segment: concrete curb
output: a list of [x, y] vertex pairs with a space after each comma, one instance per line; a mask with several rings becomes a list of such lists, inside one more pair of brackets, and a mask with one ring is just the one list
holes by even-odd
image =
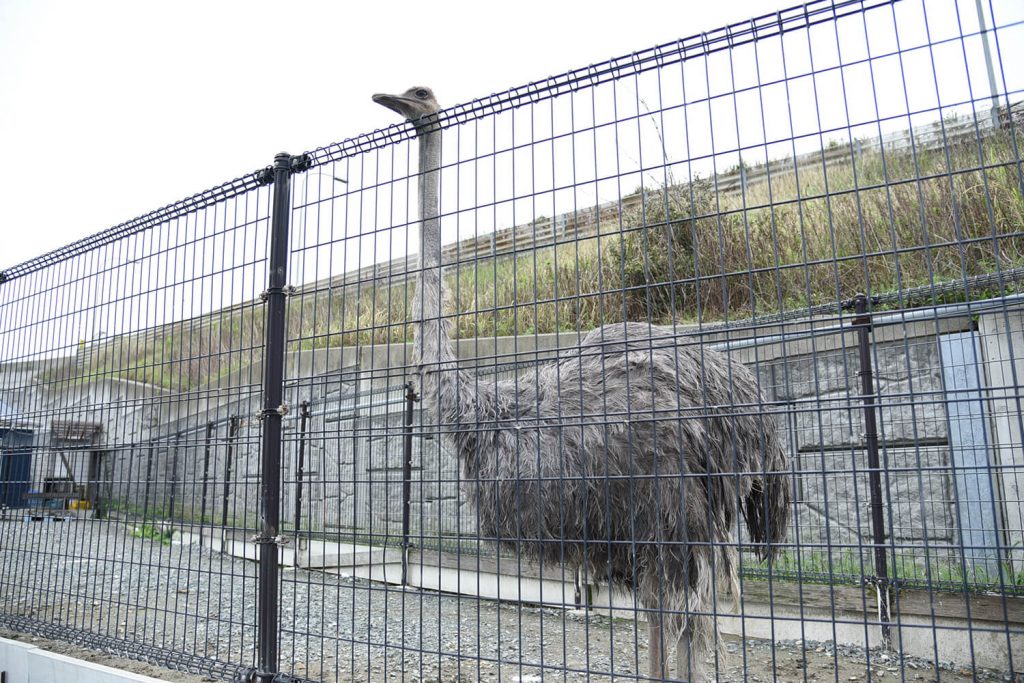
[[0, 670], [5, 673], [5, 683], [52, 683], [58, 681], [74, 681], [78, 683], [122, 683], [126, 682], [147, 683], [160, 683], [157, 679], [146, 676], [123, 671], [110, 667], [43, 650], [37, 646], [23, 642], [0, 638]]

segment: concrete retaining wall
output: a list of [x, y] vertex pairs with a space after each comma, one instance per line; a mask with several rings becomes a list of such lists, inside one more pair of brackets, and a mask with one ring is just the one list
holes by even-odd
[[[967, 427], [952, 422], [947, 410], [950, 392], [941, 341], [977, 328], [979, 400], [988, 440], [984, 459], [997, 469], [976, 472], [989, 483], [1002, 531], [990, 544], [1022, 544], [1021, 461], [1020, 378], [1024, 373], [1024, 320], [1017, 310], [984, 315], [951, 317], [877, 328], [873, 333], [873, 368], [879, 401], [878, 419], [885, 471], [886, 535], [913, 561], [954, 561], [964, 526], [975, 525], [958, 501], [955, 443]], [[183, 395], [111, 380], [2, 397], [39, 419], [85, 419], [103, 424], [100, 441], [92, 447], [104, 452], [103, 489], [122, 506], [179, 519], [251, 527], [257, 524], [260, 430], [258, 389], [231, 383], [253, 378], [259, 369], [247, 368], [213, 385]], [[364, 537], [378, 544], [397, 543], [402, 523], [403, 382], [411, 351], [405, 344], [388, 346], [306, 351], [289, 354], [287, 400], [291, 410], [285, 421], [283, 512], [286, 530], [294, 525], [301, 451], [303, 458], [301, 528]], [[827, 555], [831, 546], [862, 547], [872, 541], [862, 396], [854, 332], [799, 336], [815, 326], [805, 321], [776, 330], [757, 330], [763, 341], [743, 341], [736, 331], [704, 337], [756, 371], [766, 397], [778, 407], [780, 425], [793, 457], [798, 508], [789, 541]], [[459, 463], [436, 439], [417, 437], [413, 439], [412, 532], [427, 541], [476, 533], [475, 516], [459, 497]], [[486, 358], [488, 364], [516, 362], [520, 367], [578, 343], [577, 334], [461, 341], [458, 351], [463, 358]], [[36, 480], [55, 467], [44, 446], [36, 457]], [[857, 568], [861, 560], [848, 550], [835, 550], [829, 557]], [[311, 402], [303, 437], [299, 405]]]

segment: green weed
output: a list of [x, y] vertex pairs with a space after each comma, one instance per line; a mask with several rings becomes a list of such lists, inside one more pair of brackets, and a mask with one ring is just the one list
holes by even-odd
[[147, 539], [159, 542], [163, 545], [170, 545], [173, 537], [173, 530], [169, 528], [161, 528], [157, 526], [148, 524], [142, 524], [142, 525], [134, 527], [131, 533], [132, 537]]

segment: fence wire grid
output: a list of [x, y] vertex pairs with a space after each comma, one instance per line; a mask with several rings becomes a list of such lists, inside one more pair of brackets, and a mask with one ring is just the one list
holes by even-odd
[[1011, 0], [817, 1], [444, 109], [426, 86], [378, 99], [386, 129], [301, 154], [279, 154], [271, 166], [6, 270], [0, 281], [0, 626], [219, 679], [240, 681], [457, 680], [1019, 680], [1024, 658], [1024, 166], [1024, 32], [1024, 6]]

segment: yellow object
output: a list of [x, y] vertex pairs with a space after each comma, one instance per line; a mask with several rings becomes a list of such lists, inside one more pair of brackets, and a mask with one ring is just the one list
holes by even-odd
[[86, 500], [79, 499], [69, 500], [69, 509], [76, 510], [85, 510], [90, 509], [90, 502]]

